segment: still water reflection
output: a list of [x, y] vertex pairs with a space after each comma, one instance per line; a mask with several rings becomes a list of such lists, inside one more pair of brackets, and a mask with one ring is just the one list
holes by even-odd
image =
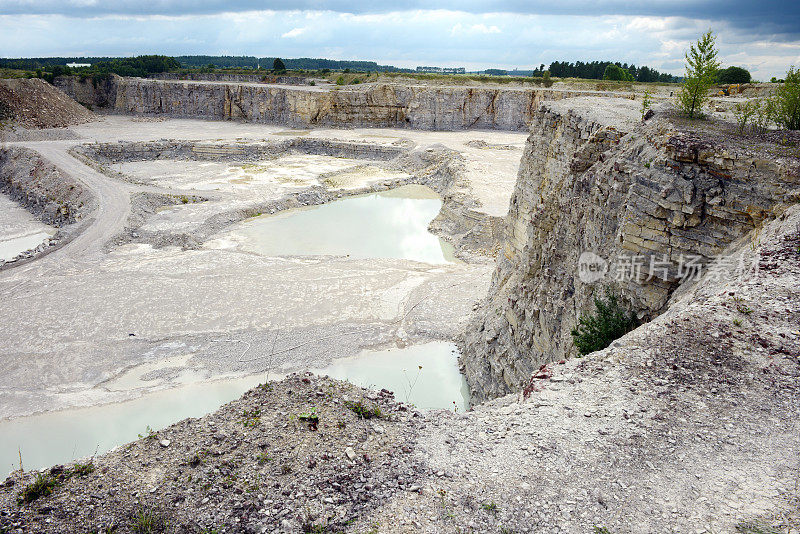
[[436, 264], [456, 262], [453, 246], [427, 231], [428, 224], [438, 215], [442, 203], [437, 194], [427, 186], [409, 185], [390, 190], [336, 201], [322, 205], [257, 217], [242, 224], [237, 232], [245, 238], [242, 247], [247, 250], [269, 256], [300, 255], [340, 255], [355, 258], [401, 258]]

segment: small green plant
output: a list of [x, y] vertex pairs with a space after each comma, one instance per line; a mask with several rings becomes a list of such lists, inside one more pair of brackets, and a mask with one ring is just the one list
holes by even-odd
[[353, 79], [350, 83], [351, 84], [360, 84], [361, 82], [361, 81], [358, 77], [354, 78]]
[[346, 85], [346, 81], [344, 76], [339, 76], [336, 80], [336, 85]]
[[257, 461], [259, 465], [263, 465], [268, 462], [272, 459], [267, 452], [263, 452], [259, 454], [258, 454], [256, 458]]
[[645, 92], [642, 98], [641, 113], [641, 120], [644, 121], [647, 113], [650, 109], [652, 105], [652, 93], [648, 88]]
[[298, 414], [298, 419], [308, 424], [310, 430], [317, 430], [319, 422], [319, 417], [315, 406], [308, 411]]
[[206, 449], [202, 449], [187, 457], [187, 464], [192, 467], [196, 467], [202, 464], [204, 464], [209, 453]]
[[485, 503], [481, 505], [484, 510], [493, 514], [495, 514], [499, 512], [499, 508], [497, 504], [493, 501]]
[[734, 318], [732, 322], [733, 322], [734, 326], [741, 327], [742, 325], [742, 320], [738, 318]]
[[153, 534], [158, 532], [162, 532], [168, 528], [168, 522], [157, 512], [149, 508], [141, 507], [134, 514], [131, 520], [131, 530], [137, 534]]
[[41, 497], [50, 495], [58, 485], [60, 481], [58, 477], [47, 473], [37, 473], [35, 480], [24, 488], [20, 493], [18, 497], [19, 504], [28, 504]]
[[786, 531], [758, 521], [751, 522], [742, 522], [736, 525], [736, 532], [743, 534], [780, 534]]
[[594, 526], [593, 528], [594, 534], [612, 534], [610, 530], [608, 528], [601, 526]]
[[686, 71], [683, 84], [677, 96], [678, 108], [690, 119], [699, 118], [703, 105], [707, 102], [709, 89], [714, 85], [720, 64], [717, 60], [717, 51], [715, 47], [716, 38], [710, 29], [697, 42], [692, 44], [685, 55], [686, 65]]
[[60, 485], [71, 477], [84, 477], [91, 473], [95, 470], [94, 464], [90, 461], [86, 463], [77, 463], [70, 467], [59, 472], [52, 470], [47, 473], [37, 473], [34, 481], [26, 486], [18, 495], [18, 504], [28, 504], [41, 497], [50, 495]]
[[585, 355], [609, 346], [613, 341], [634, 329], [639, 324], [633, 311], [625, 310], [619, 303], [618, 298], [609, 288], [605, 289], [605, 298], [594, 297], [595, 313], [581, 315], [578, 323], [571, 331], [574, 343], [580, 355]]
[[378, 418], [382, 417], [382, 413], [379, 407], [370, 408], [365, 405], [360, 401], [346, 401], [345, 404], [350, 410], [363, 419]]
[[741, 313], [746, 315], [750, 315], [754, 311], [747, 306], [744, 300], [740, 297], [734, 297], [733, 300], [737, 311]]
[[82, 477], [87, 475], [93, 472], [96, 469], [91, 461], [84, 464], [78, 463], [74, 464], [68, 471], [68, 476], [75, 476]]
[[242, 419], [239, 421], [246, 427], [251, 428], [257, 426], [260, 422], [261, 412], [259, 408], [256, 408], [252, 410], [244, 410], [242, 413]]
[[142, 434], [138, 434], [139, 439], [158, 439], [158, 435], [156, 431], [152, 429], [148, 424], [144, 435]]

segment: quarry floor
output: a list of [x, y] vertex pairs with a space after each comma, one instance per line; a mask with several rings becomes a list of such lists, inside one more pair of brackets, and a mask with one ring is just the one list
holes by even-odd
[[[272, 199], [320, 185], [322, 173], [356, 167], [345, 182], [327, 184], [344, 192], [403, 173], [363, 167], [364, 162], [321, 156], [286, 156], [254, 170], [243, 165], [189, 161], [143, 161], [113, 165], [133, 180], [115, 179], [92, 168], [68, 153], [74, 146], [90, 142], [145, 141], [165, 139], [241, 143], [308, 137], [419, 148], [442, 145], [459, 153], [464, 163], [458, 181], [459, 192], [479, 203], [472, 209], [493, 217], [502, 217], [507, 209], [526, 135], [493, 131], [435, 132], [377, 129], [331, 130], [288, 130], [283, 127], [197, 120], [146, 119], [110, 115], [88, 124], [38, 133], [38, 138], [54, 140], [12, 143], [35, 150], [45, 159], [88, 186], [99, 199], [99, 209], [76, 239], [43, 257], [0, 271], [2, 307], [0, 362], [0, 419], [59, 409], [118, 401], [175, 384], [188, 371], [205, 379], [324, 366], [333, 359], [354, 355], [361, 349], [454, 338], [477, 300], [486, 295], [494, 258], [471, 257], [469, 262], [434, 265], [405, 260], [334, 257], [266, 257], [219, 244], [232, 230], [227, 227], [192, 249], [117, 240], [131, 224], [132, 213], [144, 229], [190, 227], [229, 207]], [[135, 199], [142, 193], [203, 195], [209, 202], [143, 211]], [[148, 375], [147, 387], [122, 391], [104, 386], [138, 366], [164, 361], [163, 367]]]

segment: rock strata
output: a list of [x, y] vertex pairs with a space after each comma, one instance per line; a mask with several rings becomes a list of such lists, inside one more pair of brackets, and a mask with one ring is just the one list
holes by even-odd
[[[799, 199], [798, 155], [771, 156], [767, 146], [752, 148], [679, 125], [664, 112], [640, 125], [636, 102], [615, 101], [613, 115], [602, 116], [596, 111], [610, 106], [599, 97], [544, 103], [534, 118], [505, 225], [505, 241], [488, 298], [465, 336], [463, 362], [467, 379], [480, 400], [519, 390], [541, 364], [576, 355], [570, 332], [581, 314], [590, 309], [599, 289], [611, 286], [644, 322], [663, 312], [676, 289], [685, 281], [693, 282], [700, 269], [733, 267], [717, 256], [730, 244], [748, 234], [756, 241], [755, 231]], [[584, 252], [602, 259], [600, 279], [586, 281], [579, 271]]]

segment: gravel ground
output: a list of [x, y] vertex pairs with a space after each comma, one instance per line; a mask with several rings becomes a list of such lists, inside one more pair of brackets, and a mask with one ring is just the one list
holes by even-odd
[[397, 493], [420, 491], [418, 480], [426, 470], [412, 455], [416, 434], [413, 421], [420, 414], [395, 401], [389, 391], [369, 392], [346, 383], [304, 375], [294, 375], [282, 381], [259, 386], [213, 414], [198, 420], [189, 419], [153, 433], [99, 458], [87, 460], [78, 474], [73, 465], [55, 467], [40, 475], [55, 483], [51, 494], [17, 506], [19, 497], [38, 475], [17, 473], [5, 481], [0, 492], [0, 532], [25, 532], [332, 532], [342, 530]]

